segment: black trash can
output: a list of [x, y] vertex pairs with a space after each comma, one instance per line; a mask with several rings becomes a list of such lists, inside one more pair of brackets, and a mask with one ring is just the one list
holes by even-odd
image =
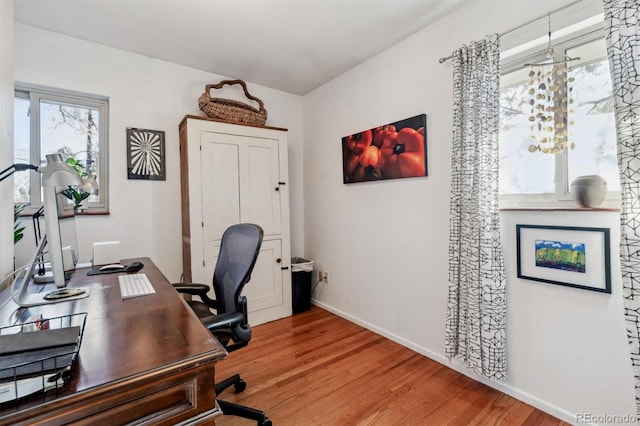
[[294, 314], [309, 310], [311, 306], [311, 291], [313, 264], [313, 261], [298, 257], [292, 257], [291, 260], [292, 282], [292, 310]]

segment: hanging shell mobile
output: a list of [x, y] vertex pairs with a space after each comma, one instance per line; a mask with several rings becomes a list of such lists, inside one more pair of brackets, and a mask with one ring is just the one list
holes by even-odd
[[[551, 43], [550, 14], [549, 17], [549, 43], [544, 58], [535, 63], [525, 64], [529, 69], [528, 91], [530, 110], [530, 137], [531, 143], [528, 148], [529, 152], [539, 152], [547, 154], [557, 154], [568, 148], [575, 149], [575, 143], [570, 140], [570, 127], [574, 122], [569, 118], [574, 112], [571, 108], [573, 101], [571, 96], [574, 77], [571, 76], [571, 62], [580, 58], [570, 58], [556, 50]], [[564, 58], [559, 61], [553, 61], [559, 55]]]

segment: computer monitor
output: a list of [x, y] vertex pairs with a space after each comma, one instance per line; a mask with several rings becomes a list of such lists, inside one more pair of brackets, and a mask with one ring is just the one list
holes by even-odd
[[[28, 265], [14, 280], [12, 291], [12, 296], [15, 303], [22, 307], [38, 306], [43, 304], [60, 302], [83, 298], [89, 295], [90, 289], [86, 287], [74, 289], [80, 291], [74, 295], [56, 299], [47, 299], [51, 289], [44, 286], [42, 283], [36, 284], [34, 278], [38, 276], [43, 257], [46, 251], [53, 249], [49, 247], [48, 235], [46, 233], [42, 238], [39, 244], [36, 252]], [[60, 251], [63, 248], [59, 247]], [[53, 273], [55, 278], [55, 271]]]
[[[73, 203], [60, 193], [64, 188], [56, 188], [57, 197], [56, 200], [61, 247], [62, 252], [63, 266], [65, 281], [70, 278], [70, 271], [74, 270], [79, 256], [75, 218], [75, 213]], [[49, 283], [54, 281], [54, 277], [49, 256], [50, 249], [44, 248], [44, 256], [40, 257], [37, 273], [32, 277], [36, 283]], [[42, 209], [33, 215], [34, 223], [34, 232], [37, 246], [42, 237], [40, 223], [42, 215]]]
[[[80, 256], [79, 248], [77, 239], [76, 224], [76, 220], [72, 210], [68, 213], [59, 218], [59, 223], [61, 239], [61, 243], [63, 263], [63, 268], [65, 272], [73, 270]], [[64, 278], [68, 279], [66, 274]]]
[[58, 288], [63, 288], [65, 284], [59, 216], [57, 202], [57, 188], [69, 185], [81, 185], [83, 181], [74, 169], [64, 162], [60, 154], [52, 154], [46, 156], [47, 160], [47, 165], [40, 170], [43, 174], [42, 180], [43, 194], [43, 201], [45, 217], [45, 225], [49, 255], [54, 281]]
[[[58, 203], [57, 188], [69, 185], [82, 185], [83, 181], [73, 168], [64, 162], [60, 154], [52, 154], [46, 156], [48, 164], [38, 167], [38, 171], [42, 173], [43, 201], [45, 225], [45, 235], [42, 239], [34, 256], [28, 267], [15, 278], [13, 286], [13, 299], [20, 306], [34, 306], [52, 302], [44, 298], [45, 293], [31, 291], [34, 276], [41, 262], [46, 249], [49, 255], [51, 270], [56, 287], [61, 288], [65, 286], [65, 281], [63, 248]], [[87, 289], [86, 294], [82, 294], [76, 297], [85, 297], [89, 294]], [[75, 222], [72, 229], [75, 236]]]

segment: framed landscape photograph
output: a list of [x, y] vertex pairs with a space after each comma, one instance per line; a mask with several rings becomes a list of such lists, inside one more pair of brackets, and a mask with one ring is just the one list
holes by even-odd
[[611, 294], [610, 249], [610, 230], [606, 228], [576, 227], [533, 225], [525, 225], [517, 224], [516, 229], [517, 259], [517, 277], [530, 280], [572, 287]]
[[403, 178], [427, 176], [426, 134], [426, 113], [412, 117], [358, 132], [342, 138], [343, 172], [343, 184]]

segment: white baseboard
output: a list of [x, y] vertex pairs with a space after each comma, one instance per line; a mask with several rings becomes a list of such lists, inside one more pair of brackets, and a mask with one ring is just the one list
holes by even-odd
[[463, 363], [459, 360], [450, 360], [444, 355], [417, 344], [402, 337], [394, 334], [333, 307], [315, 299], [312, 299], [312, 303], [332, 313], [393, 341], [437, 362], [442, 364], [470, 378], [502, 392], [568, 423], [575, 424], [576, 420], [576, 413], [571, 413], [546, 401], [529, 394], [505, 383], [492, 380], [469, 371]]

